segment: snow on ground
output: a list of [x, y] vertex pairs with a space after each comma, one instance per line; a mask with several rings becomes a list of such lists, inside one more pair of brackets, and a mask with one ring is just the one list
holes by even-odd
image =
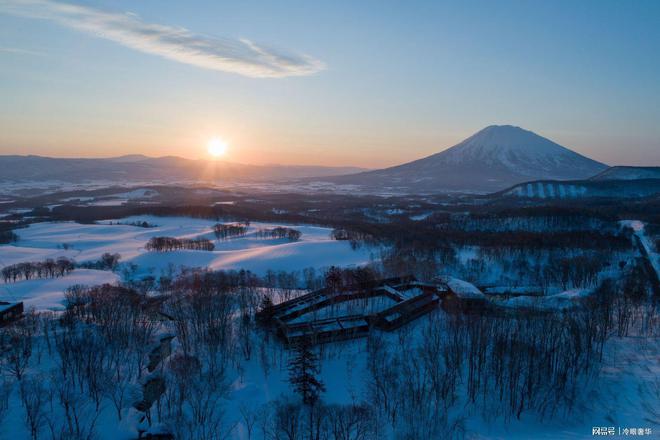
[[[542, 419], [534, 412], [524, 412], [519, 421], [512, 417], [507, 423], [500, 417], [482, 414], [465, 402], [464, 389], [459, 388], [459, 400], [450, 411], [450, 416], [465, 416], [466, 439], [477, 440], [495, 439], [500, 440], [547, 440], [592, 439], [592, 427], [599, 426], [634, 427], [651, 428], [655, 439], [660, 431], [660, 422], [657, 418], [657, 400], [660, 395], [660, 340], [651, 338], [626, 337], [622, 338], [613, 337], [605, 343], [602, 369], [589, 383], [585, 383], [584, 393], [575, 397], [576, 407], [568, 415], [562, 412]], [[322, 397], [325, 403], [347, 403], [355, 400], [359, 401], [366, 396], [368, 377], [366, 339], [324, 345], [320, 376], [327, 390]], [[271, 366], [269, 373], [265, 374], [256, 357], [244, 365], [243, 376], [232, 384], [231, 402], [244, 402], [254, 407], [283, 395], [291, 395], [287, 378], [286, 363]], [[410, 324], [409, 338], [419, 338], [426, 317]], [[392, 345], [396, 343], [398, 336], [396, 332], [383, 335]], [[245, 439], [240, 424], [232, 439]], [[228, 409], [227, 418], [239, 417], [236, 410]], [[442, 319], [447, 316], [444, 311], [438, 310]]]
[[650, 237], [646, 235], [644, 223], [638, 220], [624, 220], [619, 223], [625, 227], [629, 227], [633, 230], [635, 234], [640, 240], [649, 256], [650, 262], [660, 279], [660, 256], [656, 250]]
[[150, 189], [141, 188], [130, 191], [124, 193], [114, 194], [110, 197], [133, 199], [151, 198], [160, 195], [157, 191]]
[[484, 288], [484, 292], [488, 295], [541, 295], [544, 291], [549, 289], [538, 286], [491, 286]]
[[590, 289], [572, 289], [554, 295], [538, 296], [525, 296], [527, 295], [513, 297], [505, 300], [494, 302], [499, 306], [509, 308], [517, 308], [541, 310], [562, 310], [569, 309], [578, 305], [581, 299], [588, 297], [594, 291]]
[[6, 266], [22, 262], [42, 261], [49, 258], [54, 259], [61, 257], [73, 258], [76, 256], [77, 252], [73, 250], [66, 250], [59, 248], [51, 248], [29, 247], [10, 245], [5, 246], [0, 246], [0, 268]]
[[447, 284], [448, 287], [455, 293], [457, 297], [461, 298], [472, 299], [486, 299], [486, 297], [477, 287], [470, 283], [466, 281], [451, 277], [441, 277], [441, 281]]
[[428, 213], [419, 214], [419, 215], [410, 216], [410, 219], [414, 221], [419, 221], [424, 220], [430, 216], [431, 214], [432, 216], [432, 212], [428, 212]]
[[0, 282], [0, 301], [16, 302], [23, 301], [26, 309], [33, 307], [38, 310], [63, 310], [64, 291], [69, 287], [75, 285], [83, 285], [90, 286], [102, 284], [116, 284], [119, 280], [119, 276], [113, 272], [87, 269], [76, 269], [70, 274], [66, 276], [58, 278], [52, 278], [21, 281], [14, 283], [5, 283]]
[[[246, 269], [261, 275], [270, 270], [296, 271], [311, 267], [320, 269], [334, 265], [342, 266], [361, 265], [369, 262], [371, 257], [369, 250], [364, 248], [353, 250], [348, 242], [331, 240], [330, 229], [316, 226], [292, 226], [303, 232], [300, 241], [292, 242], [282, 239], [258, 238], [255, 233], [258, 229], [273, 228], [277, 224], [257, 223], [250, 224], [247, 236], [217, 242], [211, 228], [216, 223], [209, 220], [178, 217], [135, 216], [116, 220], [84, 225], [72, 222], [52, 222], [32, 224], [27, 228], [18, 230], [19, 240], [16, 244], [0, 246], [0, 267], [21, 262], [41, 261], [62, 256], [72, 258], [77, 262], [96, 261], [105, 253], [120, 253], [120, 271], [130, 263], [137, 265], [136, 275], [160, 275], [171, 268], [178, 269], [182, 267], [207, 267], [215, 270], [228, 269]], [[199, 251], [147, 252], [143, 246], [154, 236], [170, 236], [180, 238], [207, 238], [213, 241], [216, 247], [213, 252]], [[57, 300], [50, 296], [53, 291], [49, 286], [42, 292], [41, 287], [28, 296], [19, 295], [19, 297], [33, 298], [32, 303], [37, 306], [39, 297], [48, 298], [43, 308], [52, 308]], [[63, 289], [79, 282], [74, 275], [83, 272], [77, 269], [70, 277], [59, 279], [57, 285]], [[143, 228], [126, 224], [145, 221], [157, 227]], [[21, 283], [6, 285], [13, 288]]]
[[[480, 412], [465, 402], [464, 390], [459, 386], [458, 402], [450, 409], [450, 416], [465, 416], [466, 439], [549, 440], [592, 439], [592, 427], [603, 426], [651, 428], [654, 435], [646, 438], [656, 438], [660, 428], [657, 418], [657, 404], [660, 391], [660, 340], [633, 337], [621, 338], [613, 337], [605, 344], [602, 369], [575, 399], [576, 405], [569, 414], [561, 413], [541, 419], [534, 413], [524, 412], [520, 420], [512, 418], [507, 423], [500, 417]], [[224, 404], [226, 426], [240, 420], [239, 408], [243, 405], [249, 408], [256, 409], [274, 399], [292, 394], [288, 380], [287, 359], [272, 342], [267, 342], [263, 355], [255, 355], [248, 361], [243, 362], [238, 372], [232, 366], [227, 373], [231, 391]], [[368, 391], [367, 344], [365, 339], [324, 345], [319, 377], [327, 387], [321, 398], [328, 404], [343, 404], [364, 399]], [[129, 440], [137, 437], [130, 416], [119, 423], [110, 402], [104, 401], [97, 426], [98, 440]], [[11, 431], [0, 430], [0, 439], [29, 438], [24, 422], [24, 411], [16, 388], [10, 400], [5, 422], [10, 421]], [[419, 338], [425, 318], [410, 324], [409, 338]], [[240, 422], [229, 438], [236, 440], [244, 440], [249, 437]], [[399, 335], [395, 332], [383, 335], [394, 345]], [[48, 370], [50, 359], [44, 354], [40, 369]], [[268, 359], [269, 368], [263, 368], [263, 358]], [[437, 310], [441, 318], [446, 317], [445, 311]], [[258, 429], [252, 438], [261, 439]]]
[[113, 198], [109, 199], [103, 199], [95, 201], [88, 203], [89, 206], [121, 206], [129, 201], [127, 200], [129, 199], [118, 199]]
[[473, 417], [468, 420], [468, 429], [474, 432], [473, 439], [551, 440], [593, 439], [592, 427], [614, 427], [617, 434], [614, 438], [628, 438], [623, 435], [618, 435], [618, 429], [635, 428], [651, 429], [652, 434], [640, 438], [658, 438], [660, 431], [660, 421], [658, 417], [658, 402], [660, 398], [660, 340], [656, 338], [622, 337], [612, 337], [605, 343], [602, 364], [599, 372], [576, 398], [576, 406], [567, 414], [559, 414], [543, 421], [531, 413], [524, 413], [520, 420], [513, 419], [507, 424], [500, 422], [488, 423]]
[[141, 188], [122, 193], [118, 193], [100, 197], [98, 198], [94, 198], [88, 205], [99, 206], [119, 206], [130, 201], [143, 201], [146, 199], [151, 199], [159, 195], [157, 191], [150, 189]]
[[504, 193], [506, 194], [520, 197], [535, 198], [539, 198], [543, 199], [547, 198], [554, 199], [573, 199], [584, 196], [588, 190], [585, 186], [561, 183], [562, 182], [536, 182], [536, 184], [530, 183], [518, 185], [512, 189]]

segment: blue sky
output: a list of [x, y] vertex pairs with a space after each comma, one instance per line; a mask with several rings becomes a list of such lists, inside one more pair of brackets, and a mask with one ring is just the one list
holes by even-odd
[[[653, 1], [343, 2], [281, 1], [277, 2], [167, 1], [162, 0], [59, 2], [52, 0], [0, 0], [0, 154], [37, 154], [59, 156], [107, 156], [134, 153], [204, 157], [207, 139], [218, 136], [230, 143], [227, 159], [240, 162], [383, 166], [411, 160], [443, 150], [489, 124], [521, 125], [592, 158], [611, 164], [660, 165], [660, 2]], [[175, 43], [166, 35], [165, 44], [144, 43], [151, 32], [178, 33]], [[76, 18], [72, 25], [70, 5], [76, 5]]]

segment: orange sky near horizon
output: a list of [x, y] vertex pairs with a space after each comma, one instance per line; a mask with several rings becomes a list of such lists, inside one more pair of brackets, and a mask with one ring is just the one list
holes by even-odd
[[107, 157], [135, 154], [210, 159], [206, 142], [216, 136], [230, 144], [224, 160], [249, 164], [271, 164], [382, 167], [404, 163], [445, 150], [489, 125], [514, 125], [532, 131], [592, 159], [614, 165], [660, 165], [660, 58], [649, 55], [660, 52], [660, 2], [489, 2], [479, 2], [479, 7], [463, 2], [395, 2], [385, 8], [378, 2], [315, 2], [302, 6], [295, 2], [267, 2], [167, 1], [0, 0], [0, 155], [25, 154], [62, 157]]
[[[416, 139], [383, 139], [378, 136], [351, 136], [338, 133], [315, 137], [302, 134], [291, 134], [253, 131], [237, 129], [214, 130], [210, 128], [187, 132], [172, 132], [152, 138], [142, 133], [129, 133], [100, 135], [96, 132], [87, 132], [83, 128], [72, 130], [70, 140], [62, 141], [44, 131], [36, 137], [33, 132], [28, 136], [21, 136], [21, 131], [14, 129], [11, 138], [7, 134], [0, 136], [0, 154], [13, 154], [76, 158], [98, 158], [140, 154], [152, 157], [177, 156], [192, 159], [211, 159], [208, 149], [208, 141], [218, 137], [228, 144], [227, 152], [217, 159], [231, 162], [260, 165], [270, 164], [339, 166], [354, 166], [368, 168], [392, 166], [439, 152], [459, 142], [471, 133], [432, 137], [419, 135]], [[12, 145], [38, 145], [29, 148]], [[160, 141], [161, 137], [165, 137], [167, 141]]]

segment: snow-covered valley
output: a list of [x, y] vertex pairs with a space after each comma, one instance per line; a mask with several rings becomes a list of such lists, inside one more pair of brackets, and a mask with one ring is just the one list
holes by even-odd
[[[355, 266], [369, 263], [375, 251], [365, 248], [352, 250], [348, 242], [332, 240], [330, 236], [331, 229], [305, 225], [296, 227], [302, 234], [298, 242], [284, 239], [256, 237], [257, 230], [272, 228], [279, 225], [264, 223], [251, 223], [246, 235], [226, 240], [215, 240], [212, 227], [216, 222], [193, 218], [140, 216], [111, 221], [101, 221], [96, 224], [82, 224], [71, 222], [37, 223], [18, 231], [19, 239], [16, 243], [0, 246], [0, 267], [20, 263], [67, 257], [78, 263], [98, 261], [105, 253], [120, 255], [120, 263], [114, 272], [86, 269], [78, 269], [65, 277], [52, 280], [26, 280], [13, 283], [0, 283], [0, 300], [21, 301], [38, 309], [61, 309], [64, 289], [75, 284], [92, 285], [117, 282], [122, 276], [134, 278], [177, 274], [183, 268], [206, 268], [214, 270], [247, 270], [263, 276], [267, 271], [286, 271], [313, 268], [319, 270], [333, 266]], [[216, 246], [212, 252], [183, 250], [167, 252], [149, 252], [144, 247], [151, 237], [168, 236], [179, 238], [212, 238]], [[152, 227], [133, 226], [146, 222]]]

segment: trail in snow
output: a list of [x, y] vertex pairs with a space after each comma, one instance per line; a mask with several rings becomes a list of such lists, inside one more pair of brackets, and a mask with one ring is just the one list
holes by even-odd
[[637, 220], [625, 220], [620, 222], [621, 225], [630, 227], [641, 244], [641, 250], [643, 255], [649, 262], [656, 276], [654, 283], [654, 289], [660, 289], [660, 255], [656, 253], [651, 239], [646, 235], [644, 222]]

